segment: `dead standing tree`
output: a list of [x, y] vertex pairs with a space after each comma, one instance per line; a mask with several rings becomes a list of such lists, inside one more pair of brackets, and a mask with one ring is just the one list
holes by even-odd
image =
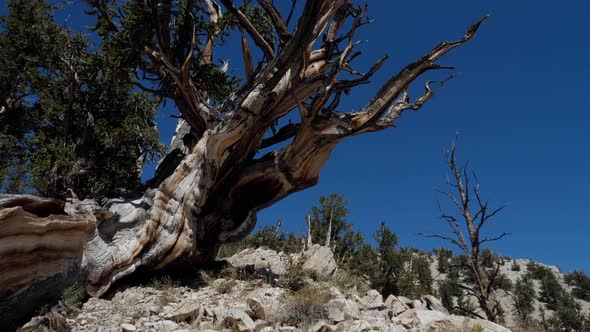
[[[214, 259], [221, 243], [244, 237], [254, 228], [258, 211], [296, 192], [316, 185], [321, 170], [335, 146], [346, 138], [391, 127], [405, 110], [418, 110], [436, 93], [427, 81], [423, 94], [411, 102], [408, 87], [429, 70], [450, 68], [436, 64], [442, 56], [472, 39], [485, 18], [470, 27], [464, 37], [454, 42], [442, 42], [416, 61], [406, 66], [388, 80], [359, 112], [344, 112], [337, 110], [342, 94], [359, 85], [365, 84], [388, 58], [384, 56], [363, 74], [351, 69], [351, 61], [358, 56], [355, 31], [366, 22], [366, 8], [355, 7], [348, 0], [306, 0], [294, 29], [289, 30], [287, 21], [270, 1], [258, 0], [259, 5], [269, 16], [280, 44], [272, 45], [240, 9], [229, 0], [221, 0], [222, 4], [263, 53], [259, 66], [255, 67], [246, 36], [242, 38], [246, 77], [245, 84], [234, 91], [223, 104], [209, 103], [208, 91], [195, 81], [194, 69], [199, 64], [211, 64], [217, 31], [211, 30], [199, 50], [195, 39], [203, 36], [188, 33], [188, 46], [172, 49], [170, 31], [171, 6], [159, 1], [138, 2], [153, 19], [157, 37], [142, 49], [144, 59], [169, 79], [177, 92], [174, 100], [182, 118], [170, 153], [158, 167], [155, 178], [142, 197], [133, 200], [113, 199], [100, 203], [92, 200], [63, 202], [27, 196], [0, 196], [0, 222], [12, 221], [12, 228], [0, 227], [2, 263], [18, 258], [19, 263], [7, 267], [11, 272], [0, 277], [4, 310], [15, 304], [35, 301], [54, 293], [73, 280], [82, 279], [89, 294], [96, 297], [104, 294], [114, 282], [140, 269], [160, 269], [173, 264], [196, 264]], [[117, 36], [126, 25], [125, 11], [110, 11], [99, 1], [92, 0], [104, 24]], [[292, 112], [299, 112], [301, 122], [285, 125], [269, 138], [264, 137], [277, 121]], [[221, 7], [210, 0], [202, 0], [199, 5], [209, 10], [209, 22], [216, 23], [224, 14]], [[259, 158], [255, 157], [257, 151], [289, 140], [293, 141]], [[36, 235], [24, 243], [17, 238], [25, 233]], [[87, 237], [88, 241], [69, 241], [70, 234], [76, 234], [78, 240]], [[353, 74], [353, 78], [342, 79], [342, 73]], [[21, 306], [9, 310], [27, 310]]]
[[[482, 228], [498, 213], [504, 209], [506, 205], [501, 205], [494, 209], [488, 207], [488, 202], [482, 201], [479, 188], [479, 182], [474, 172], [470, 175], [467, 165], [458, 168], [456, 157], [456, 146], [454, 142], [446, 152], [446, 160], [452, 174], [452, 178], [447, 180], [447, 185], [454, 189], [450, 191], [445, 191], [441, 189], [435, 189], [439, 193], [448, 198], [458, 210], [460, 218], [442, 211], [440, 207], [441, 217], [448, 225], [454, 236], [448, 236], [436, 234], [421, 234], [429, 237], [438, 238], [448, 241], [459, 248], [467, 258], [467, 268], [475, 278], [473, 286], [461, 283], [455, 285], [477, 299], [479, 306], [485, 317], [475, 312], [469, 311], [468, 313], [500, 324], [501, 309], [494, 295], [494, 288], [499, 272], [499, 263], [491, 272], [485, 268], [482, 255], [482, 245], [487, 242], [497, 241], [509, 234], [503, 233], [496, 237], [482, 237]], [[475, 180], [475, 185], [471, 185], [471, 175]], [[467, 238], [464, 234], [463, 228], [467, 229]], [[457, 308], [466, 312], [466, 308]], [[476, 197], [473, 200], [472, 194]]]

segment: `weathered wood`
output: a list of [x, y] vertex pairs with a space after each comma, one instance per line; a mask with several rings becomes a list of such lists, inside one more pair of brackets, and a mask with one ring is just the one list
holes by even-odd
[[84, 245], [95, 232], [95, 216], [90, 214], [75, 216], [64, 215], [64, 202], [36, 198], [31, 196], [19, 195], [12, 196], [0, 195], [0, 272], [0, 322], [0, 326], [11, 326], [37, 308], [42, 303], [57, 299], [63, 288], [80, 279]]

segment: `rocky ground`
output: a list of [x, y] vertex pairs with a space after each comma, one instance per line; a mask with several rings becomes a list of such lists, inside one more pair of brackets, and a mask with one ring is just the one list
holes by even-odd
[[[315, 246], [303, 254], [287, 257], [270, 250], [258, 249], [248, 249], [227, 259], [234, 266], [216, 274], [204, 274], [207, 285], [200, 287], [177, 286], [172, 280], [161, 279], [144, 286], [122, 287], [108, 299], [92, 298], [83, 303], [81, 309], [64, 317], [54, 310], [45, 315], [36, 317], [23, 327], [23, 331], [229, 331], [415, 331], [504, 332], [508, 329], [490, 322], [450, 314], [434, 296], [428, 296], [418, 299], [390, 296], [385, 299], [375, 290], [362, 291], [355, 287], [349, 288], [340, 282], [336, 265], [328, 248]], [[314, 275], [317, 281], [307, 278], [299, 278], [303, 275]]]
[[[525, 259], [505, 259], [500, 268], [499, 272], [507, 277], [514, 285], [518, 279], [522, 277], [529, 272], [527, 267], [531, 260]], [[511, 291], [498, 290], [496, 293], [497, 298], [501, 305], [505, 313], [504, 318], [504, 324], [507, 326], [514, 326], [518, 325], [515, 313], [513, 297]], [[541, 321], [541, 307], [544, 310], [546, 315], [549, 316], [553, 314], [553, 311], [546, 308], [545, 303], [540, 302], [536, 297], [534, 301], [534, 311], [530, 316], [531, 319]], [[561, 286], [569, 292], [573, 289], [564, 281], [564, 275], [557, 267], [534, 262], [537, 264], [549, 268], [556, 277]], [[431, 271], [433, 278], [437, 281], [446, 279], [446, 274], [439, 272], [437, 266], [436, 259], [431, 258]], [[578, 299], [574, 299], [580, 306], [583, 313], [590, 314], [590, 302], [585, 301]], [[537, 295], [541, 293], [541, 286], [539, 280], [533, 280], [534, 289]], [[518, 270], [513, 267], [518, 265]], [[474, 304], [475, 299], [471, 299]]]

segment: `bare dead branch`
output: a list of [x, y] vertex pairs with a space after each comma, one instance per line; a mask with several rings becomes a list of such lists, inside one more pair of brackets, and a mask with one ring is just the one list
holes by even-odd
[[352, 5], [349, 4], [348, 6], [344, 6], [339, 9], [334, 16], [333, 20], [328, 30], [324, 36], [324, 43], [333, 44], [337, 36], [339, 30], [340, 30], [344, 23], [348, 18]]
[[286, 21], [286, 25], [288, 28], [293, 13], [296, 6], [297, 0], [292, 0], [292, 4], [287, 17]]
[[[213, 56], [213, 47], [214, 41], [220, 31], [216, 30], [209, 34], [207, 41], [201, 53], [201, 62], [205, 64], [211, 64]], [[212, 23], [217, 23], [222, 17], [222, 12], [220, 6], [216, 3], [210, 0], [204, 0], [207, 6], [209, 14], [209, 18]]]
[[287, 24], [280, 13], [272, 3], [266, 0], [257, 0], [260, 5], [270, 17], [272, 22], [279, 37], [279, 39], [282, 43], [286, 43], [291, 37]]
[[499, 240], [506, 236], [510, 235], [510, 233], [507, 233], [505, 232], [500, 235], [496, 237], [490, 238], [487, 237], [480, 241], [479, 242], [480, 245], [486, 242], [490, 242]]
[[442, 239], [448, 241], [453, 244], [457, 246], [461, 249], [463, 249], [461, 245], [454, 239], [450, 237], [437, 234], [418, 233], [419, 235], [430, 238], [437, 238]]
[[[443, 42], [439, 44], [419, 60], [407, 66], [398, 73], [389, 79], [374, 96], [358, 115], [355, 117], [354, 121], [358, 127], [364, 126], [369, 122], [374, 122], [383, 115], [386, 110], [411, 83], [425, 72], [429, 70], [442, 68], [434, 63], [448, 52], [472, 39], [480, 26], [489, 17], [486, 16], [470, 27], [464, 37], [459, 40], [452, 42]], [[429, 94], [426, 94], [424, 100], [430, 98]]]
[[[466, 308], [458, 306], [455, 306], [452, 308], [457, 309], [469, 315], [472, 315], [478, 318], [486, 320], [484, 319], [487, 319], [483, 316], [471, 310], [469, 310]], [[472, 293], [471, 295], [473, 295]]]
[[381, 130], [388, 127], [394, 126], [395, 121], [398, 119], [405, 110], [412, 110], [417, 111], [430, 99], [439, 91], [444, 87], [444, 83], [454, 76], [451, 76], [444, 80], [437, 82], [440, 86], [440, 89], [433, 91], [429, 86], [435, 81], [427, 81], [424, 89], [424, 93], [412, 103], [410, 103], [407, 89], [403, 91], [397, 100], [390, 106], [382, 117], [374, 122], [370, 120], [356, 128], [356, 133], [367, 131], [372, 131]]
[[437, 188], [435, 188], [435, 191], [442, 195], [443, 195], [450, 199], [461, 213], [462, 214], [464, 213], [463, 206], [463, 205], [459, 203], [458, 199], [452, 194], [441, 189]]
[[252, 57], [248, 44], [246, 37], [242, 29], [240, 29], [241, 35], [242, 50], [243, 54], [243, 59], [245, 67], [246, 80], [247, 84], [252, 80], [254, 73], [254, 67], [252, 61]]
[[370, 78], [378, 71], [387, 60], [389, 56], [384, 56], [374, 64], [372, 66], [367, 73], [364, 74], [360, 77], [355, 79], [349, 80], [342, 80], [337, 82], [334, 86], [334, 91], [336, 92], [352, 88], [359, 85], [363, 84], [368, 83]]
[[196, 26], [194, 23], [194, 18], [192, 14], [193, 13], [189, 13], [191, 14], [193, 30], [192, 28], [192, 35], [189, 50], [187, 54], [184, 62], [181, 68], [182, 75], [185, 80], [191, 79], [190, 78], [190, 76], [189, 71], [192, 64], [192, 60], [194, 59], [193, 54], [195, 50], [196, 46]]
[[263, 149], [287, 140], [295, 136], [300, 128], [300, 124], [292, 124], [290, 123], [280, 128], [278, 132], [274, 135], [270, 137], [263, 140], [260, 146], [260, 149]]
[[224, 5], [231, 13], [235, 15], [241, 27], [245, 29], [252, 38], [258, 47], [262, 50], [265, 55], [267, 59], [272, 60], [275, 56], [274, 51], [264, 38], [256, 29], [254, 26], [242, 12], [234, 6], [232, 0], [220, 0]]

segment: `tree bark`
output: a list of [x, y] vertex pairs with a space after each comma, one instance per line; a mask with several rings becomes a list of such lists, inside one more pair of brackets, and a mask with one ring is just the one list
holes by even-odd
[[312, 240], [311, 223], [311, 219], [310, 215], [307, 215], [307, 235], [306, 248], [309, 249], [313, 245]]
[[[75, 280], [83, 280], [88, 295], [101, 296], [118, 280], [138, 270], [158, 270], [173, 264], [197, 264], [215, 259], [220, 244], [242, 238], [254, 228], [258, 211], [293, 193], [316, 185], [321, 170], [337, 144], [348, 137], [391, 127], [406, 109], [417, 110], [436, 93], [426, 83], [424, 94], [411, 103], [408, 94], [408, 86], [428, 70], [443, 68], [435, 63], [446, 53], [470, 40], [483, 20], [473, 25], [459, 41], [440, 43], [428, 53], [390, 78], [361, 111], [350, 113], [336, 111], [342, 93], [367, 81], [386, 59], [381, 59], [363, 75], [351, 70], [349, 63], [355, 56], [354, 32], [362, 23], [366, 9], [355, 8], [346, 0], [307, 0], [295, 29], [288, 35], [270, 2], [263, 2], [266, 10], [271, 11], [283, 44], [276, 53], [232, 3], [224, 0], [223, 5], [236, 16], [244, 29], [265, 53], [265, 64], [222, 105], [214, 106], [207, 102], [206, 91], [199, 91], [191, 81], [189, 73], [194, 52], [189, 52], [182, 68], [176, 68], [167, 58], [162, 44], [159, 49], [145, 49], [146, 55], [170, 74], [179, 90], [177, 105], [182, 116], [171, 151], [160, 164], [153, 179], [143, 194], [134, 198], [117, 198], [98, 203], [90, 200], [61, 202], [25, 196], [2, 196], [0, 200], [0, 222], [11, 226], [1, 228], [0, 245], [4, 267], [12, 273], [1, 276], [7, 282], [0, 284], [1, 303], [15, 303], [22, 299], [23, 313], [31, 312], [33, 303], [58, 294], [63, 287]], [[264, 137], [274, 122], [293, 111], [301, 113], [300, 123], [286, 125], [271, 137]], [[254, 157], [259, 149], [272, 146], [292, 138], [290, 143], [259, 158]], [[221, 14], [219, 7], [206, 0], [211, 10], [211, 20], [217, 20]], [[211, 61], [212, 43], [207, 43], [201, 61]], [[358, 76], [353, 79], [338, 79], [343, 70]], [[35, 252], [45, 252], [53, 258], [47, 259]], [[342, 33], [344, 25], [351, 29]], [[352, 23], [344, 24], [350, 18]]]
[[330, 248], [330, 244], [332, 235], [332, 222], [333, 218], [334, 206], [332, 206], [329, 219], [327, 232], [326, 236], [325, 245], [326, 247]]

